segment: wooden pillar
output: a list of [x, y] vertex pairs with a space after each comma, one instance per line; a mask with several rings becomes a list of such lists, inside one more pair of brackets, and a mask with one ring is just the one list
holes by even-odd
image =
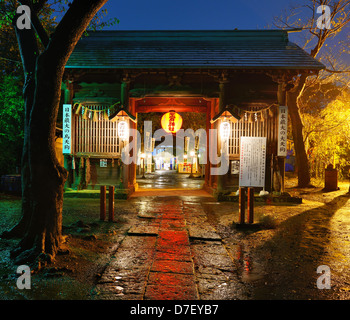
[[222, 76], [222, 80], [220, 80], [219, 85], [219, 112], [223, 111], [226, 107], [226, 85], [228, 82], [226, 77]]
[[247, 204], [248, 210], [248, 222], [249, 224], [253, 224], [254, 222], [254, 188], [248, 188], [248, 200], [247, 198], [248, 206]]
[[209, 102], [207, 106], [206, 117], [206, 140], [207, 138], [206, 145], [206, 153], [205, 176], [205, 183], [207, 187], [210, 187], [210, 170], [209, 151], [209, 142], [210, 144], [209, 129], [211, 128], [211, 124], [210, 121], [212, 112], [211, 111], [214, 103], [211, 99], [210, 104]]
[[100, 220], [103, 221], [105, 220], [106, 216], [106, 186], [101, 186], [100, 189]]
[[130, 83], [130, 79], [128, 75], [125, 75], [122, 80], [121, 85], [121, 103], [124, 108], [128, 110], [129, 110], [129, 93]]
[[[223, 74], [221, 77], [219, 84], [219, 113], [225, 109], [226, 105], [226, 85], [228, 82], [226, 77], [227, 76]], [[219, 134], [219, 128], [220, 122], [216, 121], [213, 128], [217, 129], [218, 135], [217, 134], [218, 138], [217, 144], [218, 148], [218, 155], [222, 157], [221, 149], [222, 145], [221, 140], [221, 138]], [[225, 175], [218, 175], [217, 178], [217, 192], [219, 193], [223, 191], [224, 187], [224, 185]]]
[[[213, 188], [217, 180], [216, 181], [216, 176], [212, 175], [211, 170], [212, 166], [214, 166], [210, 161], [210, 160], [214, 155], [217, 151], [218, 150], [214, 150], [213, 143], [214, 145], [214, 140], [212, 135], [211, 135], [209, 131], [208, 132], [208, 136], [207, 155], [207, 170], [208, 182], [210, 187]], [[218, 98], [214, 98], [211, 100], [210, 109], [210, 117], [209, 121], [213, 118], [218, 111], [217, 109], [218, 105], [217, 102]], [[213, 124], [209, 122], [209, 129], [214, 129], [214, 124]]]
[[246, 197], [245, 188], [241, 187], [239, 189], [239, 224], [244, 224], [245, 222], [245, 207]]
[[111, 222], [115, 221], [114, 220], [114, 195], [115, 187], [113, 186], [109, 186], [109, 215], [108, 220]]
[[[65, 104], [72, 104], [73, 99], [74, 95], [74, 80], [70, 80], [68, 79], [63, 82], [63, 100]], [[67, 178], [65, 186], [69, 188], [71, 188], [73, 183], [74, 183], [75, 174], [74, 169], [75, 169], [72, 165], [72, 156], [68, 155], [64, 155], [64, 168], [67, 169], [68, 173], [68, 178]], [[71, 151], [73, 154], [74, 147], [73, 140], [74, 142], [74, 138], [73, 136], [71, 137], [72, 145], [72, 151]], [[74, 134], [73, 125], [74, 127], [74, 117], [72, 117], [72, 135]]]

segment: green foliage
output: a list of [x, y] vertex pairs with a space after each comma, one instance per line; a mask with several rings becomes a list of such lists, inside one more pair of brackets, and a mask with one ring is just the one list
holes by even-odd
[[24, 102], [22, 97], [21, 86], [19, 79], [12, 76], [4, 76], [0, 82], [0, 175], [15, 173], [16, 171], [16, 167], [20, 167], [22, 149], [23, 139]]
[[317, 113], [306, 113], [302, 115], [306, 135], [308, 139], [311, 169], [316, 177], [322, 175], [325, 167], [329, 164], [335, 164], [336, 168], [340, 171], [341, 176], [345, 177], [347, 173], [345, 169], [350, 166], [350, 107], [349, 103], [350, 99], [350, 90], [345, 90], [338, 97], [330, 102], [322, 109]]

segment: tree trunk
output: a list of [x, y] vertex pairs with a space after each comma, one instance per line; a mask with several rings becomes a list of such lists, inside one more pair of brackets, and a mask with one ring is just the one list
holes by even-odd
[[307, 155], [305, 150], [305, 146], [303, 138], [303, 125], [301, 119], [297, 102], [298, 97], [300, 93], [299, 91], [292, 92], [290, 90], [287, 94], [287, 103], [292, 124], [292, 131], [295, 150], [296, 156], [296, 161], [298, 173], [298, 187], [308, 187], [310, 184], [310, 177], [308, 160]]
[[[17, 14], [13, 21], [13, 25], [16, 35], [21, 56], [25, 80], [23, 91], [24, 104], [25, 108], [24, 119], [24, 134], [22, 155], [21, 162], [21, 176], [22, 198], [22, 216], [20, 220], [11, 230], [3, 232], [1, 235], [2, 238], [23, 237], [26, 231], [30, 220], [31, 211], [30, 188], [31, 185], [30, 180], [30, 165], [28, 156], [29, 148], [29, 127], [30, 115], [34, 99], [35, 89], [35, 73], [36, 59], [38, 52], [37, 42], [33, 30], [19, 29], [16, 24], [18, 16]], [[26, 50], [26, 48], [30, 48], [33, 50]]]
[[40, 261], [35, 259], [42, 254], [41, 258], [50, 261], [56, 254], [60, 244], [62, 235], [62, 220], [63, 192], [64, 184], [67, 177], [67, 172], [59, 163], [56, 157], [55, 150], [55, 140], [56, 120], [59, 106], [60, 94], [60, 85], [63, 73], [63, 69], [58, 71], [50, 62], [52, 58], [45, 52], [37, 59], [35, 101], [34, 101], [30, 117], [29, 128], [29, 143], [28, 158], [30, 165], [30, 200], [31, 214], [29, 223], [24, 237], [20, 243], [19, 249], [13, 254], [17, 256], [16, 263], [25, 263], [29, 261], [40, 267]]
[[[67, 178], [67, 172], [59, 163], [56, 157], [55, 140], [56, 123], [59, 106], [61, 90], [61, 84], [65, 65], [76, 44], [91, 20], [107, 0], [74, 0], [53, 34], [49, 37], [39, 35], [45, 47], [44, 51], [38, 56], [38, 48], [33, 28], [21, 30], [15, 28], [22, 60], [26, 83], [24, 94], [26, 108], [25, 131], [22, 165], [22, 220], [7, 234], [23, 236], [18, 247], [12, 252], [12, 256], [16, 258], [15, 263], [20, 264], [24, 263], [39, 269], [42, 261], [52, 261], [60, 247], [62, 236], [62, 213], [64, 184]], [[37, 29], [44, 31], [37, 17], [33, 16]]]

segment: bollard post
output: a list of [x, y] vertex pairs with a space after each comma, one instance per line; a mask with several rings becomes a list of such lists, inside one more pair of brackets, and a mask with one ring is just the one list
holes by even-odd
[[114, 220], [114, 193], [115, 187], [113, 186], [109, 186], [109, 215], [108, 220], [111, 222], [115, 221]]
[[254, 220], [254, 188], [248, 188], [248, 222], [249, 224], [253, 224]]
[[246, 200], [245, 188], [241, 187], [239, 189], [239, 224], [244, 224], [245, 222], [245, 198]]
[[106, 186], [101, 186], [100, 189], [100, 220], [104, 221], [106, 217]]

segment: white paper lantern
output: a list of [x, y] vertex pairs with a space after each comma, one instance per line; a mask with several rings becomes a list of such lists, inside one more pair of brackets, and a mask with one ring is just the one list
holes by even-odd
[[229, 138], [230, 134], [230, 125], [229, 121], [223, 121], [222, 123], [221, 121], [220, 128], [220, 135], [222, 140], [227, 140]]
[[118, 123], [118, 135], [121, 140], [127, 140], [127, 139], [129, 135], [128, 125], [127, 121], [126, 121], [123, 120]]

